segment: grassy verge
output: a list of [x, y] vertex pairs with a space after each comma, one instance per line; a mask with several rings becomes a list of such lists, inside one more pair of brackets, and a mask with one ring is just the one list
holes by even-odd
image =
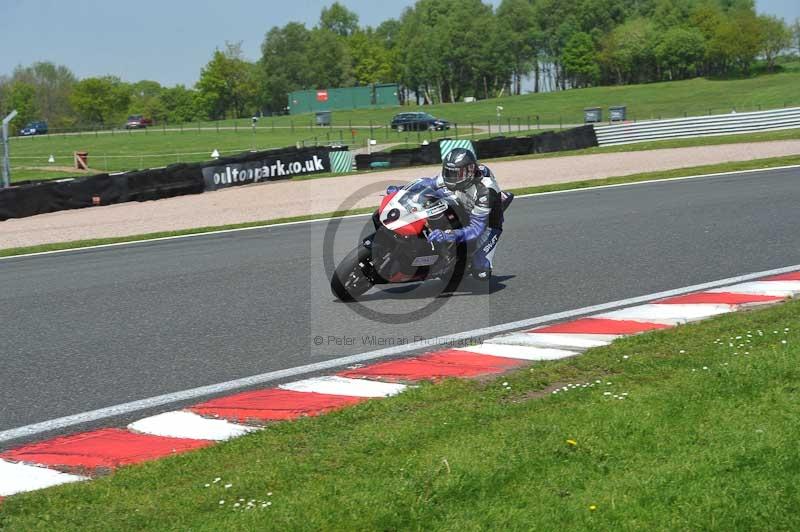
[[[391, 107], [380, 109], [342, 110], [332, 111], [333, 127], [346, 127], [350, 125], [386, 125], [396, 113], [418, 111], [427, 112], [463, 126], [473, 123], [477, 126], [497, 125], [496, 105], [503, 106], [501, 121], [506, 121], [510, 117], [515, 125], [517, 117], [525, 124], [529, 116], [534, 124], [538, 114], [541, 124], [578, 123], [583, 122], [583, 108], [596, 106], [601, 107], [606, 119], [609, 106], [626, 105], [629, 118], [637, 120], [729, 113], [733, 108], [740, 112], [800, 105], [797, 88], [800, 77], [800, 60], [782, 61], [782, 73], [757, 75], [743, 79], [712, 79], [698, 78], [690, 80], [632, 85], [597, 87], [497, 98], [474, 102], [417, 106]], [[314, 115], [306, 113], [290, 116], [264, 118], [259, 124], [274, 124], [278, 127], [312, 123]], [[241, 130], [249, 127], [249, 117], [222, 122], [228, 125], [238, 123]]]
[[[588, 188], [607, 185], [707, 174], [721, 172], [763, 169], [779, 166], [800, 164], [800, 155], [796, 156], [781, 157], [694, 167], [665, 171], [636, 174], [624, 176], [512, 189], [515, 194], [531, 194], [564, 190]], [[336, 217], [371, 212], [371, 208], [359, 209], [276, 219], [218, 226], [212, 226], [175, 231], [162, 232], [128, 236], [44, 244], [35, 246], [0, 249], [0, 257], [69, 249], [75, 249], [93, 246], [203, 233], [214, 231], [273, 225], [281, 223]]]
[[[571, 360], [543, 363], [491, 381], [447, 381], [438, 385], [426, 385], [390, 400], [374, 401], [327, 416], [274, 425], [264, 431], [210, 449], [141, 466], [125, 468], [109, 478], [13, 497], [0, 506], [0, 528], [11, 530], [386, 530], [409, 529], [481, 530], [791, 530], [800, 527], [798, 428], [800, 364], [800, 301], [758, 311], [728, 315], [710, 321], [621, 340]], [[256, 509], [243, 509], [255, 499]]]

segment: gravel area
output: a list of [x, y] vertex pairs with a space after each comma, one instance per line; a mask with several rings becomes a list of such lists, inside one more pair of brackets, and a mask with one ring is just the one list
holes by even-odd
[[[329, 178], [265, 183], [228, 189], [215, 192], [140, 203], [135, 202], [52, 213], [0, 222], [0, 249], [76, 240], [134, 235], [146, 233], [231, 224], [329, 212], [337, 210], [377, 205], [386, 183], [404, 183], [416, 177], [435, 175], [439, 168], [432, 166]], [[617, 176], [703, 165], [800, 154], [800, 140], [779, 141], [558, 157], [538, 159], [494, 162], [490, 165], [504, 189]]]

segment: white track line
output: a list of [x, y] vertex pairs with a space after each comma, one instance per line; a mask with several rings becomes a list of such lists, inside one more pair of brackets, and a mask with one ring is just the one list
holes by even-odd
[[703, 319], [735, 310], [735, 306], [724, 304], [646, 304], [607, 313], [600, 314], [592, 317], [598, 318], [641, 321], [655, 323], [679, 324]]
[[[333, 219], [345, 219], [371, 216], [373, 213], [364, 213], [332, 218], [320, 218], [272, 224], [267, 223], [251, 227], [228, 229], [181, 235], [99, 245], [10, 256], [6, 257], [0, 257], [0, 261], [4, 260], [39, 256], [84, 251], [114, 247], [172, 240], [245, 231], [312, 223], [327, 222]], [[744, 174], [800, 168], [800, 165], [788, 165], [777, 167], [694, 175], [664, 179], [657, 179], [633, 182], [587, 187], [518, 195], [515, 199], [525, 199], [534, 197], [577, 192], [593, 191], [612, 188], [664, 183], [703, 178], [713, 178], [739, 174]]]
[[0, 496], [9, 496], [18, 493], [36, 490], [67, 483], [88, 480], [87, 477], [69, 474], [41, 467], [19, 463], [12, 463], [0, 459]]
[[623, 307], [690, 293], [707, 290], [761, 278], [800, 270], [800, 264], [763, 271], [610, 302], [477, 329], [431, 339], [333, 359], [315, 363], [261, 374], [211, 385], [165, 394], [45, 421], [11, 429], [0, 431], [0, 443], [117, 416], [129, 414], [133, 412], [196, 399], [316, 372], [413, 352], [438, 346], [447, 346], [455, 343], [582, 316], [590, 315]]
[[532, 361], [538, 361], [555, 360], [569, 357], [577, 355], [577, 352], [560, 349], [498, 344], [492, 344], [484, 343], [484, 344], [461, 348], [457, 348], [456, 350], [484, 355]]
[[324, 394], [360, 397], [386, 397], [398, 394], [406, 389], [405, 385], [392, 383], [388, 383], [359, 379], [354, 379], [335, 376], [324, 376], [288, 383], [280, 386], [281, 389], [303, 392], [312, 392]]
[[223, 441], [240, 436], [259, 429], [258, 428], [241, 425], [222, 420], [205, 418], [192, 412], [182, 411], [172, 411], [141, 419], [128, 425], [128, 429], [140, 433], [168, 437], [204, 440]]

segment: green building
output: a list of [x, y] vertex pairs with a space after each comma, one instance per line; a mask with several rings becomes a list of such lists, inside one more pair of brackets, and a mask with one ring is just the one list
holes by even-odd
[[290, 114], [297, 114], [323, 111], [346, 110], [364, 108], [373, 108], [395, 106], [399, 106], [399, 88], [397, 84], [375, 84], [366, 86], [342, 88], [296, 91], [289, 94], [289, 108]]

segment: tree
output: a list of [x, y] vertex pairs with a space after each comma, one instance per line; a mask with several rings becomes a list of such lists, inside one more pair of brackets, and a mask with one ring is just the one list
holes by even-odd
[[351, 86], [353, 82], [351, 71], [351, 61], [348, 48], [344, 40], [337, 34], [327, 29], [315, 28], [310, 33], [309, 46], [307, 59], [311, 76], [311, 86], [306, 88], [322, 88]]
[[767, 63], [767, 69], [770, 73], [774, 71], [776, 57], [783, 51], [792, 45], [792, 33], [783, 20], [774, 16], [766, 15], [761, 15], [757, 18], [760, 25], [760, 50]]
[[30, 121], [40, 118], [40, 110], [36, 101], [36, 90], [34, 85], [23, 81], [12, 81], [9, 86], [8, 97], [7, 111], [17, 110], [18, 114], [10, 124], [11, 130], [18, 130]]
[[392, 75], [391, 55], [381, 40], [373, 31], [368, 29], [367, 31], [358, 30], [349, 37], [346, 42], [351, 60], [351, 67], [352, 75], [356, 83], [360, 85], [391, 81]]
[[605, 40], [602, 53], [602, 60], [618, 83], [638, 83], [653, 79], [655, 72], [655, 50], [658, 34], [652, 22], [647, 19], [639, 18], [630, 20], [615, 28]]
[[129, 108], [129, 114], [141, 114], [152, 119], [156, 122], [161, 122], [166, 120], [167, 116], [167, 111], [161, 99], [164, 89], [157, 81], [143, 80], [138, 82], [131, 84], [131, 102]]
[[716, 28], [712, 37], [708, 42], [707, 50], [712, 61], [716, 64], [718, 71], [725, 72], [735, 70], [749, 75], [750, 67], [759, 51], [762, 43], [761, 26], [753, 10], [737, 9], [726, 16]]
[[497, 9], [496, 15], [498, 32], [501, 37], [499, 44], [503, 47], [511, 60], [514, 90], [515, 95], [521, 93], [521, 80], [533, 67], [533, 61], [537, 54], [537, 47], [539, 39], [539, 33], [537, 29], [533, 4], [527, 0], [503, 0]]
[[563, 60], [565, 72], [570, 81], [572, 86], [578, 88], [590, 86], [596, 82], [600, 75], [600, 70], [597, 60], [597, 54], [591, 36], [583, 32], [578, 32], [573, 35], [565, 46]]
[[284, 110], [287, 105], [289, 92], [310, 87], [312, 75], [308, 59], [310, 32], [305, 26], [299, 23], [291, 22], [282, 28], [274, 27], [266, 34], [262, 47], [262, 56], [259, 63], [263, 78], [262, 99], [271, 110]]
[[122, 122], [127, 112], [131, 99], [131, 90], [129, 85], [122, 82], [119, 78], [111, 76], [86, 78], [76, 83], [70, 97], [70, 101], [82, 122], [88, 125], [107, 125]]
[[199, 94], [200, 103], [209, 118], [218, 119], [231, 115], [236, 118], [243, 116], [248, 109], [253, 107], [258, 88], [254, 82], [254, 65], [244, 60], [241, 48], [241, 43], [231, 43], [227, 42], [225, 51], [216, 50], [211, 59], [203, 69], [196, 86]]
[[162, 92], [160, 98], [166, 112], [166, 120], [171, 123], [182, 123], [192, 121], [200, 118], [201, 112], [198, 108], [198, 96], [197, 92], [187, 88], [181, 84], [170, 88], [165, 88]]
[[358, 21], [359, 19], [357, 14], [349, 10], [337, 1], [330, 6], [322, 9], [320, 17], [319, 28], [330, 31], [344, 37], [352, 35], [358, 28]]
[[69, 96], [77, 79], [67, 67], [49, 62], [37, 62], [27, 67], [17, 67], [13, 73], [12, 80], [26, 83], [34, 87], [36, 104], [40, 114], [38, 118], [46, 120], [53, 127], [68, 126], [74, 123], [74, 113], [70, 103]]
[[793, 24], [792, 23], [791, 29], [793, 37], [793, 44], [796, 49], [798, 55], [800, 56], [800, 18], [797, 18]]
[[667, 29], [655, 49], [655, 56], [660, 66], [660, 70], [664, 73], [669, 80], [685, 79], [696, 75], [705, 55], [705, 39], [701, 31], [695, 28], [679, 27]]

